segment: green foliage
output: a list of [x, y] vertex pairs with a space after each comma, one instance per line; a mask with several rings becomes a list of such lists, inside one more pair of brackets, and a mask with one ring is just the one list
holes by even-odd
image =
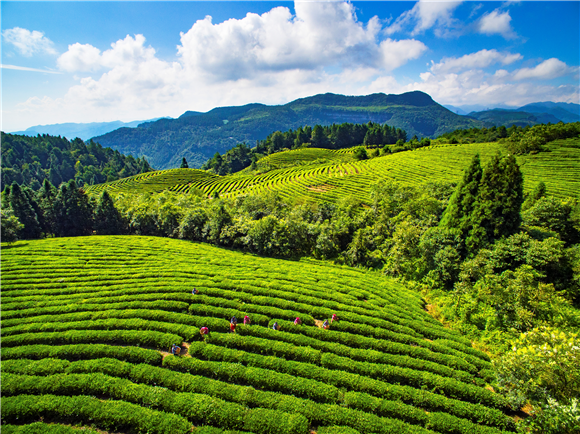
[[2, 148], [2, 185], [9, 185], [15, 182], [38, 190], [45, 180], [49, 180], [54, 186], [59, 186], [61, 182], [67, 182], [73, 178], [79, 186], [90, 185], [112, 181], [152, 170], [145, 157], [136, 159], [131, 156], [125, 156], [120, 153], [109, 148], [104, 148], [99, 144], [92, 141], [85, 143], [79, 138], [70, 141], [64, 138], [47, 135], [32, 137], [8, 134], [1, 132]]
[[368, 156], [365, 148], [363, 147], [356, 147], [354, 153], [354, 158], [357, 160], [364, 160], [368, 159]]
[[489, 244], [502, 237], [514, 234], [519, 228], [521, 221], [520, 211], [523, 200], [523, 177], [515, 158], [510, 155], [502, 157], [496, 154], [484, 168], [477, 194], [476, 203], [470, 215], [470, 230], [466, 240], [467, 251], [473, 252]]
[[24, 227], [24, 226], [18, 219], [14, 214], [11, 208], [5, 208], [3, 207], [1, 211], [1, 221], [0, 225], [1, 229], [1, 238], [2, 242], [11, 243], [17, 240], [19, 235]]
[[580, 394], [580, 372], [577, 368], [580, 361], [580, 340], [577, 333], [571, 333], [548, 327], [538, 327], [520, 336], [513, 344], [511, 351], [507, 351], [498, 363], [497, 367], [499, 384], [507, 391], [507, 396], [516, 408], [530, 401], [534, 404], [547, 404], [550, 398], [567, 405]]
[[182, 159], [182, 160], [180, 168], [185, 169], [189, 168], [188, 164], [184, 156]]
[[117, 235], [125, 233], [125, 223], [123, 218], [115, 207], [114, 202], [106, 190], [104, 190], [100, 197], [94, 212], [94, 228], [98, 235]]

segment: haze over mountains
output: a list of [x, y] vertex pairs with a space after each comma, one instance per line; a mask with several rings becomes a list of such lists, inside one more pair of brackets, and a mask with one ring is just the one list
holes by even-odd
[[184, 156], [191, 167], [199, 167], [217, 152], [223, 153], [238, 143], [245, 142], [252, 146], [276, 130], [284, 131], [307, 125], [341, 123], [346, 122], [355, 123], [378, 122], [405, 129], [410, 139], [414, 134], [420, 137], [434, 137], [459, 128], [486, 127], [514, 124], [520, 126], [542, 123], [573, 122], [580, 121], [580, 105], [567, 103], [538, 102], [515, 109], [499, 108], [481, 111], [472, 111], [465, 116], [465, 110], [473, 107], [441, 106], [425, 93], [416, 91], [398, 95], [386, 95], [381, 93], [364, 96], [347, 96], [332, 94], [322, 94], [296, 100], [284, 105], [274, 106], [255, 104], [233, 107], [218, 107], [206, 113], [187, 111], [177, 119], [163, 118], [148, 121], [92, 123], [88, 124], [60, 124], [32, 127], [14, 134], [32, 135], [43, 134], [59, 135], [69, 138], [79, 137], [85, 140], [91, 138], [103, 145], [137, 157], [145, 156], [155, 169], [177, 168]]
[[55, 136], [61, 136], [71, 140], [78, 137], [86, 141], [93, 137], [124, 127], [132, 128], [136, 127], [142, 123], [159, 119], [155, 118], [147, 121], [142, 121], [123, 122], [119, 121], [105, 122], [81, 123], [68, 123], [45, 125], [41, 125], [30, 127], [23, 131], [18, 131], [11, 133], [29, 136], [35, 136], [39, 134], [47, 134]]

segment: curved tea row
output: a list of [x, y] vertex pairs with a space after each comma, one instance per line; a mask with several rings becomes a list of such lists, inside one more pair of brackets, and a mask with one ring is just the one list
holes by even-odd
[[[181, 433], [194, 432], [302, 433], [316, 432], [379, 433], [498, 433], [515, 429], [503, 398], [485, 388], [491, 366], [487, 355], [476, 350], [460, 335], [443, 327], [425, 312], [421, 297], [379, 274], [315, 261], [288, 261], [263, 258], [183, 241], [149, 237], [99, 237], [95, 236], [20, 242], [2, 251], [2, 421], [5, 432], [74, 432], [76, 424], [117, 432]], [[251, 317], [251, 325], [238, 325], [234, 333], [230, 332], [230, 317]], [[318, 326], [334, 314], [338, 317], [327, 330]], [[172, 344], [182, 345], [181, 356], [169, 354]], [[208, 327], [211, 333], [203, 339], [199, 328]], [[293, 322], [297, 316], [303, 321], [299, 326]]]

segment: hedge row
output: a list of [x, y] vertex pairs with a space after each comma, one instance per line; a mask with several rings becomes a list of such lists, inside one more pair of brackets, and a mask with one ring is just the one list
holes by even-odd
[[186, 313], [190, 303], [171, 301], [159, 300], [161, 301], [151, 301], [147, 302], [141, 301], [136, 301], [120, 303], [73, 304], [69, 304], [56, 306], [19, 310], [7, 311], [3, 305], [2, 314], [2, 319], [21, 318], [50, 314], [59, 314], [76, 312], [99, 311], [114, 309], [114, 310], [137, 309], [155, 309], [168, 311]]
[[[384, 381], [390, 383], [407, 385], [417, 388], [425, 388], [442, 393], [449, 397], [475, 403], [479, 403], [501, 409], [507, 409], [507, 403], [502, 396], [483, 388], [427, 372], [384, 364], [376, 364], [365, 362], [359, 362], [330, 353], [323, 353], [308, 346], [298, 346], [270, 340], [230, 334], [220, 334], [214, 333], [206, 342], [229, 348], [234, 348], [256, 353], [265, 354], [322, 366], [330, 370], [341, 370]], [[247, 333], [249, 328], [245, 327], [238, 329], [242, 332]], [[281, 332], [271, 331], [275, 334]]]
[[[360, 317], [375, 317], [381, 320], [385, 325], [390, 324], [384, 328], [399, 332], [418, 336], [419, 334], [429, 338], [444, 338], [458, 342], [466, 346], [471, 346], [471, 342], [466, 338], [453, 331], [438, 327], [423, 320], [415, 320], [397, 317], [398, 311], [393, 314], [388, 312], [386, 307], [380, 310], [374, 310], [370, 312], [366, 309], [353, 307], [352, 304], [330, 303], [320, 303], [319, 298], [296, 295], [291, 298], [295, 301], [287, 301], [284, 296], [288, 297], [288, 293], [264, 288], [264, 289], [248, 286], [243, 289], [248, 292], [258, 292], [265, 295], [252, 296], [244, 292], [207, 288], [204, 292], [213, 297], [244, 300], [244, 302], [259, 305], [268, 305], [285, 309], [291, 309], [306, 313], [318, 318], [329, 318], [334, 313], [345, 319]], [[309, 301], [311, 304], [304, 303]]]
[[[297, 327], [290, 323], [284, 323], [285, 327], [278, 332], [270, 328], [251, 327], [240, 329], [239, 334], [253, 336], [275, 341], [283, 341], [302, 346], [310, 346], [321, 351], [330, 352], [357, 360], [378, 363], [389, 363], [390, 357], [394, 354], [406, 355], [445, 365], [451, 368], [473, 373], [477, 371], [476, 367], [458, 358], [432, 352], [422, 348], [359, 336], [311, 327]], [[303, 332], [303, 335], [295, 332]]]
[[6, 424], [2, 425], [2, 432], [5, 434], [99, 434], [99, 432], [87, 427], [77, 427], [55, 424], [49, 424], [41, 422], [35, 422], [35, 423], [24, 425], [16, 425]]
[[[279, 317], [293, 319], [299, 316], [306, 325], [314, 325], [315, 323], [313, 318], [298, 311], [282, 309], [275, 307], [258, 305], [256, 304], [244, 303], [223, 299], [219, 299], [202, 295], [197, 295], [192, 300], [189, 312], [195, 315], [196, 311], [196, 304], [207, 305], [211, 306], [215, 305], [228, 308], [267, 316], [268, 318]], [[238, 295], [242, 293], [234, 293]]]
[[[340, 405], [332, 404], [319, 404], [306, 400], [297, 401], [294, 397], [279, 396], [276, 403], [270, 403], [286, 411], [299, 413], [304, 415], [314, 422], [332, 425], [340, 424], [352, 426], [356, 426], [364, 432], [371, 432], [390, 434], [401, 434], [406, 433], [415, 434], [433, 433], [419, 426], [412, 426], [403, 421], [390, 418], [379, 417], [373, 414], [369, 414], [362, 411], [346, 408]], [[199, 363], [193, 359], [167, 357], [164, 361], [164, 366], [179, 371], [195, 374], [199, 373]], [[256, 393], [252, 395], [261, 400], [254, 404], [263, 405], [269, 405], [265, 401], [275, 394], [262, 394]]]
[[1, 348], [1, 359], [6, 360], [12, 360], [56, 358], [70, 360], [93, 359], [109, 357], [132, 363], [142, 363], [152, 365], [160, 366], [162, 362], [162, 356], [158, 351], [135, 347], [130, 347], [112, 346], [101, 344], [91, 344], [89, 345], [66, 345], [62, 346], [44, 345], [28, 345], [20, 347], [7, 348], [5, 347]]
[[[93, 312], [80, 312], [50, 315], [45, 315], [22, 318], [15, 318], [1, 321], [1, 326], [3, 331], [10, 327], [21, 325], [37, 323], [62, 322], [85, 321], [93, 321], [114, 318], [124, 319], [135, 318], [139, 318], [153, 321], [168, 322], [193, 326], [198, 326], [199, 321], [198, 317], [187, 314], [170, 312], [163, 310], [131, 309], [123, 310], [113, 310], [108, 310]], [[224, 330], [229, 330], [229, 322], [224, 320], [219, 322], [212, 318], [207, 319], [213, 322], [212, 326], [220, 327], [225, 324]]]
[[163, 366], [171, 369], [203, 376], [235, 384], [250, 385], [255, 388], [288, 394], [305, 398], [322, 403], [338, 403], [340, 398], [340, 393], [337, 387], [314, 380], [256, 367], [245, 366], [237, 363], [206, 361], [190, 358], [166, 357], [163, 361]]
[[152, 331], [137, 331], [115, 330], [113, 331], [71, 330], [63, 332], [33, 333], [28, 333], [3, 337], [2, 342], [2, 347], [12, 347], [24, 345], [41, 344], [49, 345], [102, 343], [132, 345], [158, 348], [159, 349], [165, 349], [170, 348], [172, 344], [182, 344], [183, 338], [177, 335]]
[[[280, 341], [275, 341], [236, 334], [221, 334], [212, 332], [210, 336], [206, 338], [206, 342], [228, 348], [234, 348], [250, 352], [269, 355], [283, 358], [288, 360], [292, 360], [319, 365], [321, 361], [322, 352], [307, 346], [298, 346], [288, 343]], [[250, 327], [245, 326], [237, 327], [238, 333]]]
[[241, 324], [242, 320], [246, 315], [250, 317], [252, 324], [263, 326], [267, 326], [270, 320], [270, 317], [245, 310], [218, 307], [209, 305], [195, 303], [190, 305], [189, 309], [189, 313], [193, 315], [199, 315], [207, 317], [215, 317], [226, 318], [228, 319], [235, 316]]
[[82, 295], [64, 300], [52, 300], [37, 302], [10, 302], [3, 304], [3, 308], [8, 311], [15, 310], [21, 310], [38, 309], [56, 306], [62, 306], [68, 304], [75, 304], [76, 301], [81, 300], [88, 304], [101, 303], [105, 304], [120, 303], [137, 301], [158, 301], [162, 300], [166, 301], [189, 302], [192, 295], [183, 292], [173, 293], [161, 293], [157, 292], [150, 294], [138, 294], [121, 296], [107, 297], [98, 297], [87, 298]]
[[34, 422], [42, 418], [52, 420], [57, 420], [69, 423], [84, 423], [88, 422], [102, 429], [116, 432], [127, 430], [152, 434], [185, 434], [190, 432], [192, 424], [184, 418], [176, 415], [144, 408], [138, 405], [120, 401], [102, 401], [93, 397], [85, 396], [67, 396], [45, 395], [38, 396], [24, 395], [1, 398], [2, 418], [3, 423], [25, 423]]
[[195, 424], [206, 424], [231, 429], [241, 429], [261, 434], [275, 433], [303, 434], [308, 432], [308, 422], [304, 416], [265, 409], [257, 409], [249, 410], [238, 404], [228, 402], [201, 394], [175, 392], [167, 389], [134, 383], [129, 380], [105, 375], [100, 373], [55, 375], [43, 377], [12, 374], [3, 374], [2, 395], [19, 395], [24, 393], [70, 395], [102, 395], [158, 409], [185, 417]]
[[435, 341], [430, 341], [425, 339], [393, 332], [382, 328], [341, 320], [332, 323], [331, 328], [336, 331], [341, 331], [369, 337], [420, 346], [429, 349], [433, 351], [456, 356], [462, 358], [468, 356], [466, 360], [477, 366], [480, 361], [471, 359], [470, 355], [477, 358], [489, 363], [490, 359], [488, 355], [471, 347], [467, 347], [454, 341], [439, 339]]
[[[394, 385], [359, 375], [340, 371], [335, 371], [314, 365], [230, 349], [204, 343], [192, 343], [188, 350], [192, 357], [208, 360], [215, 360], [246, 365], [289, 374], [296, 377], [315, 379], [326, 384], [352, 391], [365, 392], [371, 395], [388, 400], [403, 402], [412, 406], [432, 411], [441, 411], [482, 424], [507, 429], [514, 426], [514, 421], [500, 411], [478, 404], [463, 402], [424, 390], [420, 390], [407, 386]], [[173, 358], [168, 357], [164, 360], [164, 364]]]
[[404, 415], [405, 419], [412, 423], [418, 424], [434, 430], [440, 433], [451, 434], [498, 434], [503, 433], [498, 428], [479, 425], [467, 420], [442, 412], [426, 412], [416, 408], [408, 406], [399, 402], [380, 399], [364, 393], [352, 392], [345, 393], [345, 402], [347, 406], [386, 417], [391, 417]]
[[31, 333], [64, 332], [72, 330], [149, 330], [183, 336], [184, 340], [189, 341], [199, 336], [199, 328], [193, 326], [163, 322], [146, 320], [138, 318], [122, 319], [115, 318], [113, 319], [87, 320], [82, 321], [60, 322], [34, 323], [11, 327], [2, 330], [3, 336], [13, 336], [18, 334]]
[[[301, 413], [314, 425], [322, 425], [332, 423], [350, 425], [361, 429], [352, 411], [360, 410], [422, 426], [441, 433], [454, 434], [465, 432], [486, 434], [499, 433], [497, 429], [479, 426], [465, 420], [443, 413], [427, 413], [420, 409], [395, 401], [388, 401], [374, 398], [366, 394], [349, 391], [345, 396], [345, 403], [352, 408], [331, 409], [335, 416], [332, 421], [327, 418], [329, 408], [334, 406], [327, 404], [318, 404], [311, 401], [272, 392], [261, 391], [245, 386], [239, 386], [195, 375], [183, 374], [165, 369], [143, 365], [133, 365], [112, 359], [105, 359], [77, 362], [72, 363], [56, 359], [47, 359], [38, 361], [2, 361], [3, 372], [31, 375], [53, 375], [59, 373], [78, 373], [97, 372], [117, 377], [126, 377], [135, 382], [142, 382], [168, 388], [180, 392], [202, 393], [250, 407], [260, 407], [274, 409], [290, 413]], [[337, 419], [337, 414], [342, 414], [342, 419]], [[455, 427], [460, 427], [461, 432]]]
[[393, 323], [394, 327], [398, 327], [402, 332], [406, 331], [411, 333], [416, 334], [413, 330], [401, 323], [414, 320], [410, 318], [401, 319], [399, 310], [388, 312], [389, 308], [381, 308], [361, 302], [362, 306], [355, 306], [358, 301], [351, 298], [346, 298], [341, 302], [329, 301], [327, 299], [332, 292], [324, 292], [317, 297], [304, 294], [304, 292], [292, 292], [276, 290], [271, 288], [263, 288], [250, 285], [237, 285], [233, 289], [234, 291], [224, 289], [212, 288], [204, 288], [204, 293], [212, 297], [232, 299], [232, 292], [238, 293], [236, 290], [242, 289], [245, 293], [244, 302], [261, 305], [268, 305], [285, 309], [293, 309], [298, 310], [304, 313], [310, 313], [313, 307], [322, 307], [338, 311], [344, 310], [364, 315], [376, 316]]
[[326, 368], [354, 373], [391, 383], [409, 385], [418, 388], [426, 388], [434, 392], [442, 393], [446, 396], [464, 401], [481, 404], [503, 410], [508, 410], [508, 404], [503, 396], [480, 387], [430, 373], [395, 366], [358, 362], [348, 358], [326, 353], [322, 355], [321, 366]]
[[[277, 320], [281, 327], [281, 331], [309, 336], [318, 340], [338, 343], [357, 348], [379, 350], [383, 355], [379, 358], [389, 364], [424, 370], [457, 379], [461, 381], [470, 383], [474, 381], [473, 375], [468, 372], [456, 368], [457, 361], [454, 357], [440, 354], [435, 354], [424, 349], [418, 349], [414, 346], [406, 346], [379, 339], [355, 335], [345, 332], [338, 332], [334, 330], [326, 330], [312, 327], [296, 326], [291, 322]], [[256, 332], [243, 330], [240, 334], [251, 334]], [[331, 324], [331, 329], [335, 328], [341, 321]], [[435, 361], [425, 360], [426, 355], [437, 360]], [[459, 365], [469, 366], [460, 360]], [[384, 352], [387, 348], [392, 351]], [[273, 319], [270, 324], [274, 323]]]

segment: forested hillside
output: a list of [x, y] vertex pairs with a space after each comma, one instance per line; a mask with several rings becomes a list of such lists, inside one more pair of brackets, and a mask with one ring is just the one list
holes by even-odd
[[32, 137], [1, 133], [2, 151], [1, 181], [3, 186], [11, 185], [13, 182], [30, 187], [34, 190], [38, 190], [46, 178], [54, 185], [57, 186], [74, 178], [78, 186], [99, 184], [105, 182], [109, 182], [153, 170], [145, 158], [134, 158], [130, 155], [126, 156], [109, 148], [104, 148], [99, 144], [92, 141], [86, 143], [78, 138], [71, 141], [65, 138], [46, 135]]
[[374, 94], [360, 97], [326, 94], [300, 99], [281, 106], [269, 106], [254, 104], [238, 107], [223, 107], [214, 109], [206, 113], [187, 112], [177, 119], [163, 119], [142, 125], [138, 128], [122, 128], [94, 139], [98, 142], [127, 154], [146, 157], [157, 168], [178, 168], [184, 156], [191, 167], [199, 167], [217, 152], [224, 153], [239, 143], [249, 143], [251, 148], [259, 140], [263, 140], [274, 131], [285, 131], [307, 126], [313, 127], [318, 124], [325, 126], [334, 124], [374, 122], [405, 130], [408, 136], [433, 137], [452, 130], [484, 125], [479, 121], [463, 117], [455, 114], [433, 101], [429, 95], [421, 92], [411, 92], [400, 95]]

